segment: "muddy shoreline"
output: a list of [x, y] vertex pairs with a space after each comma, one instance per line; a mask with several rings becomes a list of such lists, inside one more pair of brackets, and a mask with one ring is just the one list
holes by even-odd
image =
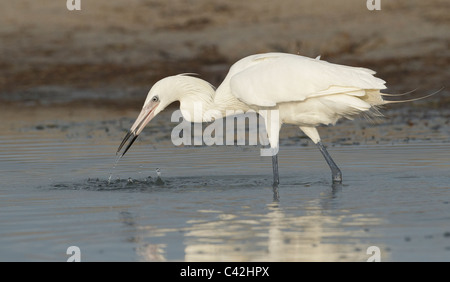
[[37, 3], [19, 0], [5, 6], [0, 13], [0, 101], [8, 106], [66, 104], [75, 107], [87, 102], [99, 107], [103, 99], [106, 106], [137, 107], [154, 82], [166, 76], [181, 73], [195, 73], [215, 86], [219, 85], [232, 63], [247, 55], [264, 52], [287, 52], [313, 57], [319, 55], [330, 62], [370, 68], [377, 72], [377, 76], [387, 81], [388, 92], [395, 93], [415, 90], [418, 96], [428, 94], [446, 86], [441, 94], [419, 104], [424, 107], [445, 109], [450, 103], [448, 88], [450, 53], [449, 17], [446, 12], [450, 6], [445, 0], [384, 2], [380, 12], [368, 11], [364, 3], [356, 5], [354, 1], [344, 0], [334, 4], [327, 1], [302, 1], [286, 0], [275, 3], [271, 1], [194, 1], [188, 5], [183, 1], [175, 0], [161, 2], [136, 0], [131, 2], [99, 0], [94, 3], [84, 1], [81, 12], [69, 12], [61, 1], [44, 0]]

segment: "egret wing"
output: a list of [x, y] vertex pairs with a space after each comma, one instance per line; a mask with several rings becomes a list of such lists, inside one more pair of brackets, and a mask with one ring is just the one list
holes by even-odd
[[385, 81], [372, 75], [376, 73], [370, 69], [339, 65], [316, 59], [296, 55], [275, 53], [256, 55], [245, 58], [234, 65], [231, 70], [232, 74], [229, 81], [232, 94], [241, 101], [250, 105], [273, 107], [278, 103], [304, 100], [313, 97], [345, 93], [354, 96], [365, 96], [365, 90], [385, 89]]

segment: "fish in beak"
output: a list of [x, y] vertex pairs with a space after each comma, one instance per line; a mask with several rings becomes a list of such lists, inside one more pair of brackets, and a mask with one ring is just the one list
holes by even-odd
[[129, 149], [135, 141], [146, 125], [154, 118], [155, 114], [155, 110], [159, 104], [159, 101], [152, 102], [144, 106], [138, 117], [130, 129], [125, 136], [117, 150], [116, 155], [118, 154], [127, 142], [129, 140], [130, 140], [126, 146], [120, 157], [124, 156]]

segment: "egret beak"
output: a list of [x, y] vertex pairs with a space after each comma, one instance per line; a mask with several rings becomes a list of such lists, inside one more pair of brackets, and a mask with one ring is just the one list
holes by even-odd
[[120, 152], [122, 148], [126, 143], [129, 139], [130, 139], [129, 143], [128, 143], [123, 152], [121, 155], [121, 157], [125, 155], [125, 154], [129, 149], [147, 124], [155, 117], [154, 112], [156, 108], [159, 104], [159, 102], [157, 103], [152, 103], [148, 106], [143, 108], [138, 117], [122, 141], [116, 153], [116, 156]]

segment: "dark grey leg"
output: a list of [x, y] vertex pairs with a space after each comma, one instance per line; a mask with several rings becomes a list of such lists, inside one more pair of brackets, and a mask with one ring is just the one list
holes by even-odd
[[327, 151], [323, 144], [319, 141], [317, 144], [318, 147], [320, 151], [324, 157], [330, 168], [332, 173], [332, 179], [333, 183], [341, 183], [342, 181], [342, 174], [340, 170]]
[[273, 181], [274, 179], [273, 185], [278, 185], [279, 183], [278, 163], [278, 156], [277, 154], [272, 156], [273, 174]]
[[279, 190], [278, 185], [273, 185], [273, 202], [279, 202], [280, 197], [279, 194]]

